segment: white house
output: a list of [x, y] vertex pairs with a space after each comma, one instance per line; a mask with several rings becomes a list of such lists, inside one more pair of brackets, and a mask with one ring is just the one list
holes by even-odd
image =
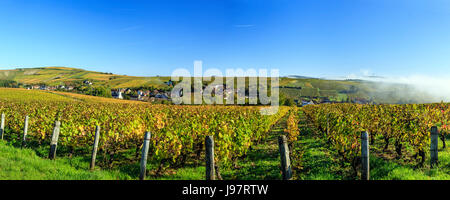
[[112, 97], [115, 98], [119, 99], [123, 99], [122, 93], [119, 89], [118, 91], [112, 91]]

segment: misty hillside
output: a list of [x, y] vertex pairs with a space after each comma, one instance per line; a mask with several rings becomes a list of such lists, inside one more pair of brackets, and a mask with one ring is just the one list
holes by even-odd
[[[399, 84], [387, 84], [380, 82], [375, 82], [359, 80], [329, 80], [299, 76], [280, 77], [280, 91], [282, 98], [287, 98], [301, 102], [313, 100], [319, 102], [324, 101], [339, 102], [374, 103], [420, 103], [437, 102], [441, 100], [430, 95], [416, 90], [411, 86]], [[117, 75], [110, 73], [97, 72], [80, 69], [63, 67], [44, 67], [42, 68], [23, 68], [11, 70], [0, 70], [0, 80], [12, 80], [25, 85], [35, 85], [44, 84], [49, 86], [81, 84], [83, 81], [88, 80], [93, 83], [92, 87], [104, 86], [112, 89], [119, 88], [128, 88], [151, 87], [163, 89], [167, 89], [169, 87], [165, 84], [171, 77], [137, 77], [133, 76]]]

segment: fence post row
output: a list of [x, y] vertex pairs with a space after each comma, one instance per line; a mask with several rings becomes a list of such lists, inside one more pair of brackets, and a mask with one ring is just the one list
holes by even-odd
[[28, 124], [29, 118], [28, 114], [25, 118], [24, 128], [23, 131], [22, 144], [21, 148], [22, 148], [26, 146], [26, 138], [28, 130]]
[[431, 134], [430, 141], [431, 139], [430, 146], [430, 155], [431, 159], [430, 160], [430, 164], [431, 168], [433, 168], [438, 165], [438, 137], [439, 135], [438, 130], [436, 126], [433, 126], [431, 129]]
[[95, 167], [96, 157], [98, 146], [99, 139], [100, 133], [100, 126], [96, 126], [95, 136], [93, 146], [91, 160], [90, 166], [90, 170], [94, 170]]
[[56, 155], [57, 145], [58, 140], [60, 131], [60, 121], [55, 121], [55, 125], [53, 131], [52, 137], [51, 139], [49, 155], [49, 159], [55, 159]]
[[278, 140], [279, 146], [280, 155], [281, 159], [281, 164], [283, 180], [291, 180], [292, 178], [292, 171], [291, 166], [289, 153], [289, 149], [286, 136], [282, 135], [283, 136], [279, 136]]
[[364, 132], [361, 133], [361, 159], [362, 163], [361, 172], [361, 179], [364, 180], [370, 180], [370, 173], [369, 146], [369, 138], [368, 133], [364, 131]]
[[206, 180], [215, 180], [215, 176], [214, 157], [214, 141], [213, 136], [206, 136], [205, 140], [205, 144], [206, 156], [205, 155], [206, 161]]
[[1, 118], [0, 133], [0, 139], [3, 140], [5, 131], [4, 132], [5, 122], [5, 114], [3, 113], [1, 114]]
[[149, 148], [149, 143], [151, 135], [151, 133], [150, 132], [146, 132], [145, 134], [143, 146], [142, 153], [140, 169], [140, 180], [145, 180], [146, 172], [147, 159]]

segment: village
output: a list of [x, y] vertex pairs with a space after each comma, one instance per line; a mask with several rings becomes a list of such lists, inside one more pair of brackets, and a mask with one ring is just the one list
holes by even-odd
[[[30, 90], [64, 91], [97, 96], [108, 97], [118, 99], [142, 101], [156, 103], [171, 104], [171, 90], [175, 84], [170, 80], [163, 83], [168, 86], [168, 88], [162, 89], [150, 87], [152, 88], [125, 88], [111, 89], [103, 88], [100, 86], [95, 87], [93, 81], [85, 80], [76, 84], [73, 83], [65, 85], [50, 86], [43, 84], [28, 85], [24, 87]], [[369, 104], [373, 104], [372, 101], [362, 98], [350, 98], [345, 101], [338, 101], [332, 100], [328, 97], [304, 96], [298, 96], [297, 98], [280, 100], [280, 105], [286, 105], [290, 106], [295, 105], [301, 107], [311, 105], [323, 104], [344, 103]], [[224, 100], [232, 100], [233, 94], [238, 95], [245, 94], [245, 99], [249, 99], [249, 91], [246, 89], [239, 89], [235, 90], [228, 88], [224, 85], [218, 84], [220, 85], [209, 85], [209, 87], [217, 93], [223, 94]], [[206, 90], [206, 85], [204, 85], [199, 91], [194, 88], [193, 92], [200, 92], [201, 94]], [[180, 96], [183, 96], [183, 91], [182, 90], [178, 92]], [[98, 91], [100, 87], [104, 91], [98, 92]], [[300, 87], [294, 89], [302, 90]], [[189, 94], [184, 94], [185, 95], [191, 95]]]
[[[93, 96], [113, 97], [111, 98], [121, 99], [143, 101], [151, 102], [164, 101], [168, 101], [170, 96], [170, 91], [152, 88], [148, 89], [139, 88], [141, 89], [127, 88], [120, 88], [118, 89], [108, 89], [110, 94], [102, 95], [95, 95]], [[79, 93], [86, 94], [85, 90], [86, 91], [93, 88], [94, 83], [85, 79], [81, 84], [64, 85], [50, 86], [43, 84], [29, 85], [24, 88], [31, 90], [40, 90], [57, 91], [61, 91]], [[171, 82], [165, 84], [172, 84]]]

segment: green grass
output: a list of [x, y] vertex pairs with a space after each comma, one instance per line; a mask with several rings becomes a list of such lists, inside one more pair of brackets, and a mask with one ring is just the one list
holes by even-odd
[[[439, 150], [438, 154], [439, 162], [439, 166], [431, 170], [429, 166], [430, 159], [428, 154], [424, 167], [416, 169], [413, 164], [401, 164], [395, 160], [387, 160], [371, 156], [371, 179], [376, 180], [450, 180], [450, 150], [448, 146], [446, 149], [442, 149], [443, 144], [439, 139]], [[446, 141], [447, 145], [450, 141], [450, 139], [447, 138]]]
[[[336, 153], [329, 147], [323, 139], [314, 137], [307, 131], [299, 137], [299, 145], [304, 152], [303, 153], [302, 163], [303, 169], [294, 172], [295, 174], [295, 178], [301, 180], [354, 180], [359, 178], [353, 175], [349, 166], [342, 163], [337, 157]], [[450, 148], [442, 149], [442, 142], [439, 140], [439, 166], [434, 169], [430, 169], [429, 164], [429, 155], [427, 155], [427, 159], [423, 167], [417, 168], [415, 163], [406, 163], [402, 160], [390, 159], [381, 158], [372, 153], [370, 157], [370, 176], [371, 180], [450, 180]], [[446, 144], [450, 142], [448, 138]]]
[[186, 167], [178, 169], [174, 171], [173, 170], [173, 174], [166, 175], [159, 177], [149, 177], [149, 179], [158, 180], [205, 180], [205, 170], [206, 170], [204, 166], [200, 166], [194, 167], [196, 166], [192, 166], [190, 167]]
[[[0, 141], [0, 180], [117, 180], [132, 179], [128, 175], [115, 171], [105, 171], [95, 170], [91, 172], [86, 168], [90, 165], [80, 158], [76, 159], [60, 158], [53, 160], [43, 159], [36, 155], [35, 151], [28, 149], [20, 149], [7, 145], [4, 141]], [[84, 165], [86, 167], [80, 167]]]
[[284, 117], [279, 123], [275, 125], [269, 134], [267, 139], [256, 145], [248, 152], [247, 156], [241, 159], [237, 160], [236, 166], [232, 169], [223, 172], [222, 175], [225, 180], [282, 180], [279, 152], [278, 148], [277, 137], [282, 134], [286, 123]]
[[324, 141], [308, 136], [302, 135], [299, 139], [299, 143], [300, 148], [304, 151], [302, 160], [301, 160], [303, 168], [301, 171], [296, 173], [295, 179], [302, 180], [342, 180], [343, 171], [333, 160], [331, 154], [328, 150], [326, 146]]
[[442, 168], [432, 169], [426, 168], [414, 169], [414, 167], [409, 165], [401, 165], [394, 162], [388, 161], [372, 156], [371, 157], [371, 170], [370, 172], [371, 176], [371, 180], [450, 180], [450, 174], [448, 173], [448, 169]]

